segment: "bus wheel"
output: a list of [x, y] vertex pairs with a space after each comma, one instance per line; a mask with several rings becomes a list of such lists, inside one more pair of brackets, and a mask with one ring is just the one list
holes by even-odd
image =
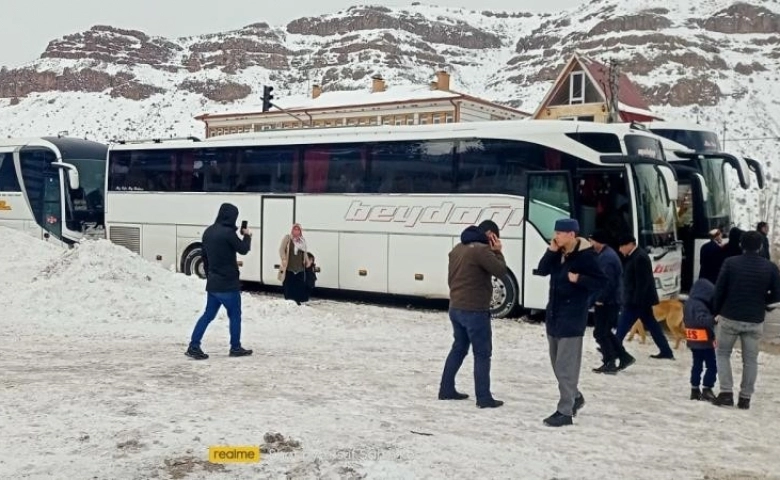
[[493, 292], [491, 302], [490, 313], [495, 318], [504, 318], [510, 315], [518, 304], [518, 290], [516, 282], [511, 274], [507, 274], [504, 278], [500, 279], [496, 277], [492, 277]]
[[206, 277], [205, 267], [203, 258], [202, 247], [198, 245], [188, 249], [182, 261], [182, 271], [187, 275], [196, 275], [200, 278], [205, 279]]

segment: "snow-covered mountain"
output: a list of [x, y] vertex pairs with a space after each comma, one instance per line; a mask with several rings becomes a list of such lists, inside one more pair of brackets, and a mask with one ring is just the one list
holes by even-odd
[[[603, 62], [615, 57], [642, 89], [654, 110], [670, 118], [698, 121], [726, 135], [726, 149], [762, 159], [773, 177], [780, 168], [774, 159], [780, 143], [780, 6], [776, 0], [753, 0], [750, 4], [725, 0], [684, 0], [678, 3], [630, 0], [595, 0], [556, 14], [490, 12], [411, 3], [408, 7], [357, 6], [330, 15], [292, 20], [286, 27], [257, 23], [232, 31], [175, 39], [152, 37], [140, 32], [102, 25], [52, 41], [39, 58], [20, 68], [0, 70], [0, 136], [45, 135], [60, 131], [99, 140], [203, 134], [203, 125], [194, 119], [195, 115], [258, 106], [263, 84], [273, 84], [277, 101], [294, 94], [307, 94], [315, 82], [327, 90], [370, 88], [370, 76], [380, 72], [389, 85], [429, 83], [435, 70], [443, 67], [452, 73], [453, 88], [533, 112], [571, 52], [577, 51]], [[744, 221], [751, 223], [765, 214], [752, 207]]]

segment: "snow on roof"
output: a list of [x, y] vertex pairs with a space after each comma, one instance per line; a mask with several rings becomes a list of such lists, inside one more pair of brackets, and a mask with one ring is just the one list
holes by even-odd
[[662, 119], [659, 115], [654, 113], [649, 110], [644, 109], [631, 106], [626, 104], [622, 102], [618, 102], [618, 109], [620, 112], [624, 112], [657, 119]]
[[[436, 100], [462, 97], [464, 95], [458, 92], [439, 90], [431, 90], [430, 86], [410, 85], [400, 85], [396, 86], [387, 86], [385, 91], [375, 92], [368, 90], [338, 91], [329, 92], [324, 90], [317, 98], [311, 98], [311, 95], [298, 95], [283, 97], [276, 94], [273, 103], [286, 110], [308, 110], [360, 105], [395, 103], [413, 101]], [[261, 103], [249, 105], [242, 109], [211, 113], [207, 116], [226, 115], [237, 115], [254, 113], [262, 111]], [[271, 113], [278, 110], [272, 109]]]

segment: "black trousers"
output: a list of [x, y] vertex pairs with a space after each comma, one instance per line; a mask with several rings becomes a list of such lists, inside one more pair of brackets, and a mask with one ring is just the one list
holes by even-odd
[[285, 299], [292, 300], [299, 304], [303, 302], [309, 302], [309, 289], [306, 283], [305, 277], [306, 275], [305, 271], [294, 273], [287, 269], [283, 283], [284, 297]]
[[617, 326], [620, 306], [616, 304], [610, 305], [596, 305], [594, 311], [594, 320], [595, 324], [594, 333], [594, 337], [601, 350], [602, 358], [605, 363], [617, 360], [625, 354], [625, 350], [616, 336], [611, 330]]

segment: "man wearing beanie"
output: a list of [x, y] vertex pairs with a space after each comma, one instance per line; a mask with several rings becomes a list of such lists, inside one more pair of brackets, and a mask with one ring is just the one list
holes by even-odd
[[598, 255], [598, 263], [606, 278], [602, 287], [593, 298], [594, 308], [594, 337], [600, 348], [603, 361], [600, 367], [593, 369], [595, 373], [615, 374], [619, 371], [616, 360], [620, 360], [623, 365], [630, 363], [628, 354], [612, 330], [617, 324], [620, 307], [622, 284], [622, 265], [617, 253], [608, 244], [612, 241], [606, 231], [599, 230], [590, 235], [589, 239]]
[[502, 251], [498, 227], [493, 221], [485, 220], [480, 225], [467, 227], [461, 234], [461, 243], [455, 246], [449, 254], [448, 283], [450, 289], [449, 316], [453, 330], [454, 341], [446, 360], [441, 380], [438, 398], [442, 400], [466, 400], [469, 395], [458, 392], [455, 387], [455, 378], [471, 345], [474, 357], [474, 374], [476, 405], [480, 408], [496, 408], [503, 405], [503, 401], [494, 399], [490, 390], [490, 374], [492, 350], [492, 335], [490, 305], [493, 292], [492, 276], [502, 278], [508, 273]]
[[544, 420], [545, 424], [552, 427], [572, 425], [572, 418], [584, 404], [584, 398], [578, 387], [581, 366], [583, 338], [586, 328], [591, 296], [600, 290], [606, 279], [598, 264], [596, 252], [585, 238], [578, 238], [579, 224], [575, 219], [561, 219], [556, 221], [554, 237], [534, 273], [541, 276], [550, 276], [549, 298], [546, 313], [546, 328], [552, 367], [558, 382], [560, 397], [556, 412]]

